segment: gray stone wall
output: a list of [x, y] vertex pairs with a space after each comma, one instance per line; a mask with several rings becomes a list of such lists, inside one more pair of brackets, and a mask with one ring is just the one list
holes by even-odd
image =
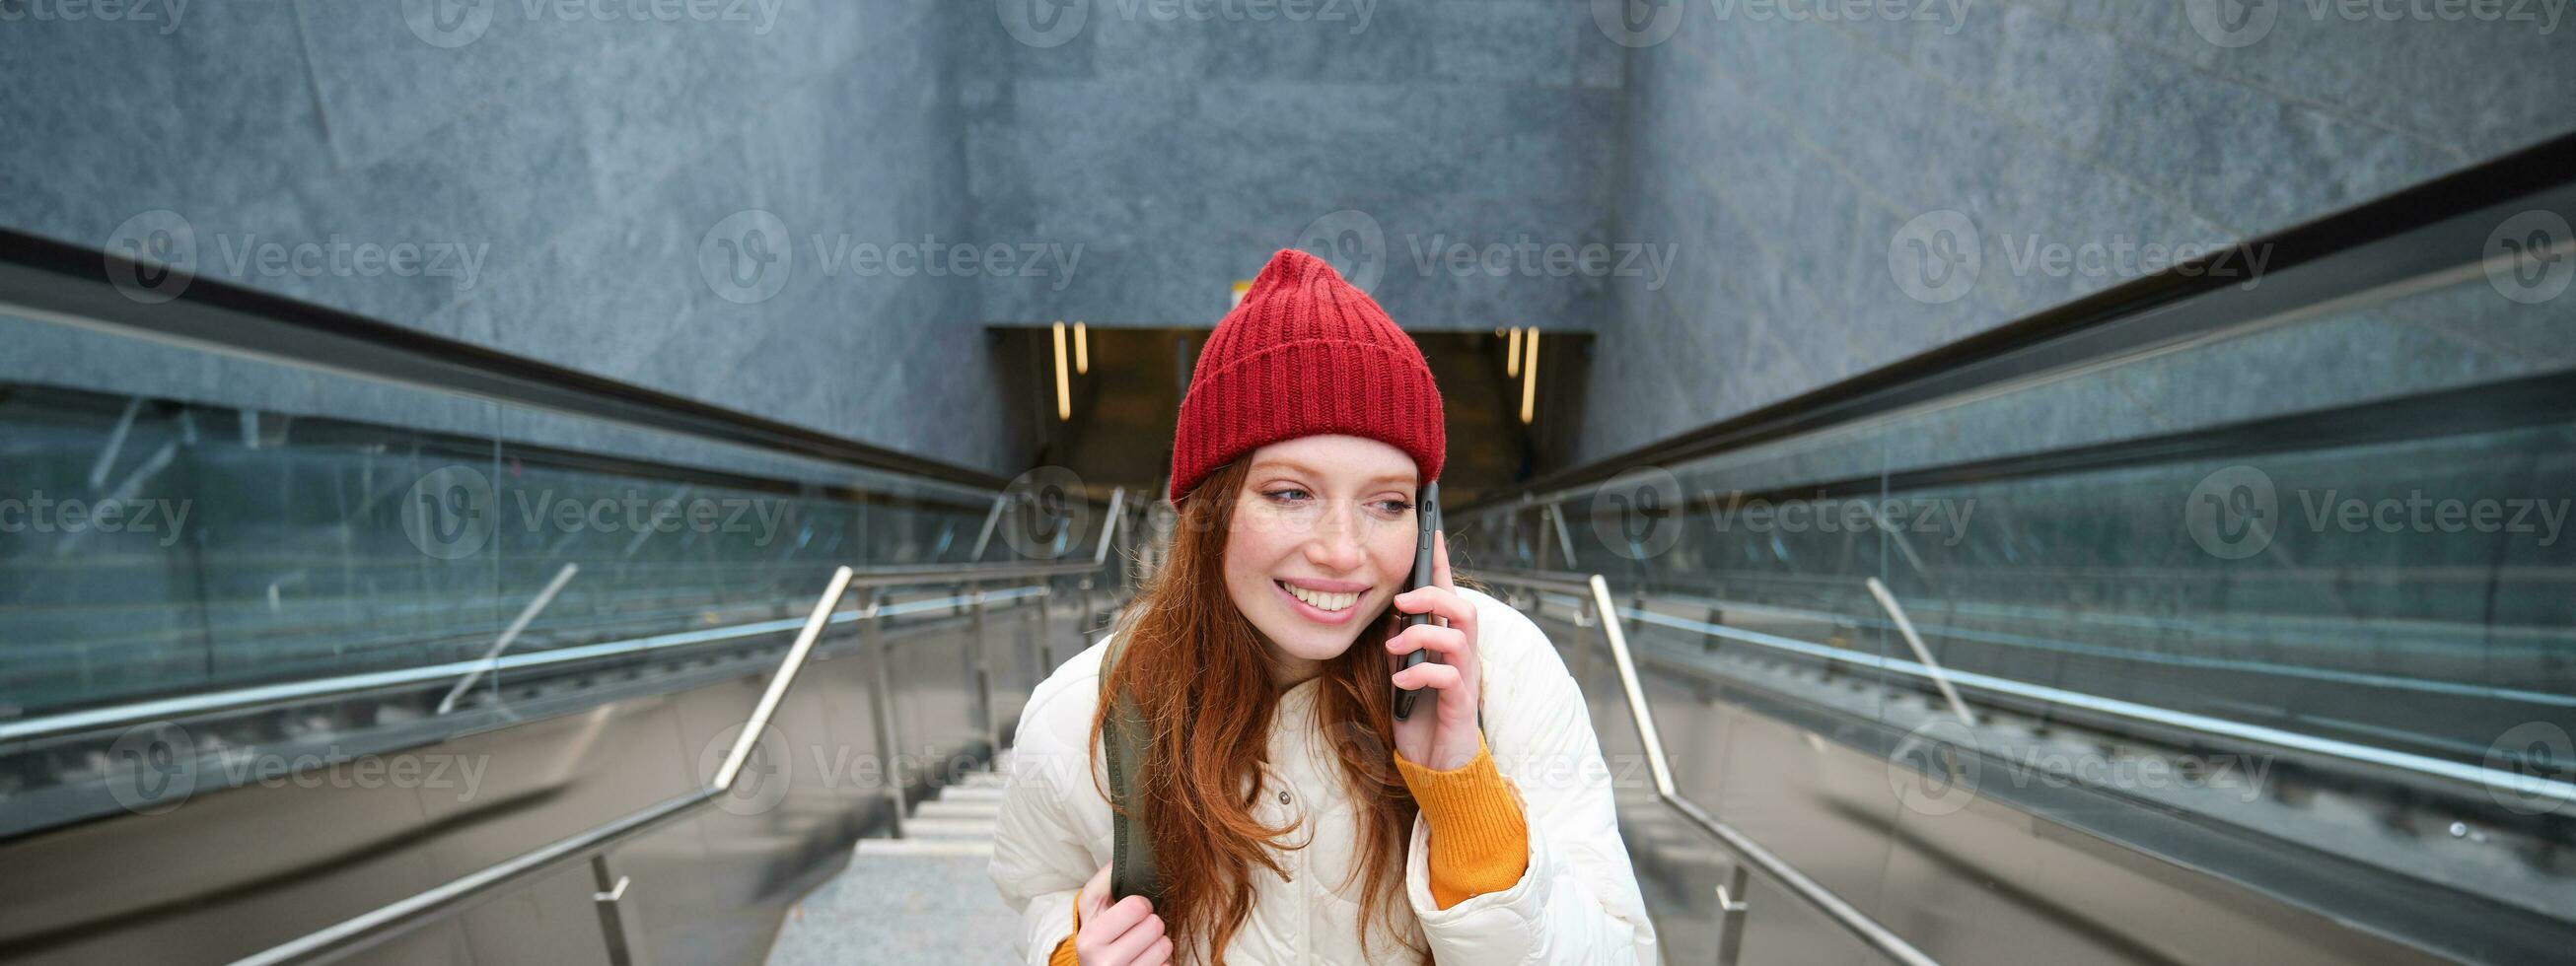
[[1229, 308], [1228, 282], [1250, 278], [1278, 248], [1305, 247], [1327, 255], [1407, 328], [1473, 330], [1516, 325], [1587, 328], [1607, 307], [1604, 276], [1456, 262], [1461, 247], [1477, 256], [1492, 246], [1576, 246], [1607, 243], [1619, 139], [1620, 48], [1603, 42], [1584, 3], [1565, 0], [1300, 0], [1282, 3], [1151, 0], [969, 2], [959, 37], [976, 233], [982, 239], [1082, 246], [1082, 264], [1068, 285], [1041, 278], [987, 278], [982, 308], [995, 321], [1210, 326]]
[[1618, 237], [1678, 243], [1682, 256], [1668, 286], [1616, 285], [1593, 368], [1580, 461], [1594, 460], [1855, 375], [2145, 273], [2158, 246], [2229, 243], [2305, 221], [2576, 128], [2576, 29], [2545, 4], [2499, 5], [2496, 20], [2405, 20], [2416, 7], [2264, 2], [1949, 2], [1868, 7], [1858, 19], [1798, 16], [1758, 2], [1695, 1], [1641, 6], [1635, 20], [1605, 20], [1604, 38], [1631, 50], [1626, 91], [1627, 154], [1619, 182]]
[[[996, 386], [1024, 375], [993, 360], [984, 323], [1211, 324], [1228, 306], [1226, 288], [1282, 246], [1325, 250], [1410, 328], [1477, 330], [1516, 324], [1597, 332], [1578, 460], [1595, 459], [1840, 380], [2144, 273], [2153, 247], [2233, 242], [2351, 205], [2576, 127], [2576, 46], [2548, 3], [2504, 4], [2501, 21], [2380, 20], [2342, 5], [1977, 1], [1822, 7], [1737, 0], [1316, 0], [1306, 3], [762, 1], [705, 6], [298, 2], [140, 5], [124, 20], [47, 18], [27, 4], [0, 22], [0, 68], [18, 82], [0, 110], [0, 224], [89, 245], [134, 243], [176, 215], [191, 232], [198, 272], [972, 467], [1013, 472], [1031, 436]], [[339, 267], [334, 250], [408, 245], [468, 254], [404, 271]], [[15, 378], [93, 371], [122, 348], [84, 335], [79, 357], [0, 356]], [[2047, 258], [2086, 246], [2130, 246], [2107, 265]], [[320, 271], [293, 261], [301, 246], [319, 247]]]
[[[756, 0], [744, 4], [298, 2], [145, 4], [129, 19], [69, 18], [57, 4], [19, 5], [0, 21], [0, 70], [13, 80], [0, 117], [0, 224], [77, 243], [111, 248], [183, 224], [198, 273], [988, 471], [1009, 473], [1024, 454], [997, 394], [973, 284], [954, 275], [857, 269], [848, 252], [966, 236], [969, 211], [949, 52], [949, 5], [889, 0]], [[17, 379], [98, 368], [97, 360], [17, 357], [7, 365]], [[89, 351], [158, 359], [111, 341], [83, 340]], [[366, 262], [409, 246], [417, 260]], [[727, 218], [746, 209], [768, 211], [776, 220]]]

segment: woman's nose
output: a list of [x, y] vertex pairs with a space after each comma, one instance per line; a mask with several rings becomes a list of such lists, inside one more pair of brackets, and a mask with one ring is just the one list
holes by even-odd
[[1306, 544], [1306, 552], [1311, 562], [1336, 574], [1356, 570], [1365, 562], [1365, 551], [1360, 527], [1347, 508], [1338, 508], [1326, 514]]

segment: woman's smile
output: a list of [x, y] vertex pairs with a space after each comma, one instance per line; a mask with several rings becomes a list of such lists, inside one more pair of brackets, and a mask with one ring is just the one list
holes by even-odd
[[1337, 625], [1351, 620], [1357, 613], [1357, 604], [1367, 593], [1369, 586], [1350, 582], [1295, 579], [1275, 579], [1274, 583], [1303, 616], [1320, 623]]

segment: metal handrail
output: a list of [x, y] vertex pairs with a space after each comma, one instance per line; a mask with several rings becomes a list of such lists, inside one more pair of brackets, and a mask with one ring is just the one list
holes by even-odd
[[579, 571], [578, 563], [566, 563], [557, 574], [530, 602], [495, 641], [479, 662], [480, 666], [460, 679], [442, 699], [436, 709], [436, 715], [451, 713], [457, 703], [487, 672], [498, 668], [500, 657], [540, 612], [544, 610]]
[[[1672, 779], [1669, 764], [1629, 649], [1622, 619], [1603, 575], [1591, 574], [1581, 587], [1601, 616], [1601, 626], [1653, 776], [1659, 800], [1825, 914], [1850, 933], [1888, 957], [1909, 966], [1938, 966], [1938, 962], [1796, 867], [1679, 793]], [[1474, 575], [1478, 580], [1542, 590], [1568, 590], [1570, 582], [1552, 577], [1524, 578], [1502, 573], [1479, 572]], [[1741, 922], [1743, 895], [1729, 896], [1721, 889], [1720, 898], [1730, 922]], [[1740, 946], [1740, 934], [1730, 929], [1729, 941]]]
[[653, 831], [729, 795], [743, 766], [853, 581], [852, 567], [838, 567], [710, 784], [624, 818], [522, 854], [240, 960], [235, 966], [331, 962], [489, 898], [501, 888], [545, 873], [565, 863], [594, 855], [616, 844]]
[[[0, 744], [259, 706], [299, 702], [473, 676], [494, 671], [536, 667], [777, 633], [795, 626], [792, 621], [762, 621], [502, 657], [495, 653], [479, 659], [222, 690], [4, 722], [0, 722]], [[867, 568], [852, 568], [851, 587], [868, 588], [1062, 576], [1094, 572], [1099, 565], [1077, 561], [1063, 563]]]

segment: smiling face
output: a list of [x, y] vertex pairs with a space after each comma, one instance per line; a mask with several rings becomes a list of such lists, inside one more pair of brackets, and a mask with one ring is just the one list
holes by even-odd
[[1417, 467], [1403, 451], [1372, 438], [1319, 434], [1271, 444], [1248, 454], [1249, 470], [1234, 511], [1224, 559], [1225, 582], [1233, 602], [1270, 644], [1284, 684], [1303, 680], [1351, 646], [1368, 620], [1379, 617], [1408, 579], [1415, 550]]

